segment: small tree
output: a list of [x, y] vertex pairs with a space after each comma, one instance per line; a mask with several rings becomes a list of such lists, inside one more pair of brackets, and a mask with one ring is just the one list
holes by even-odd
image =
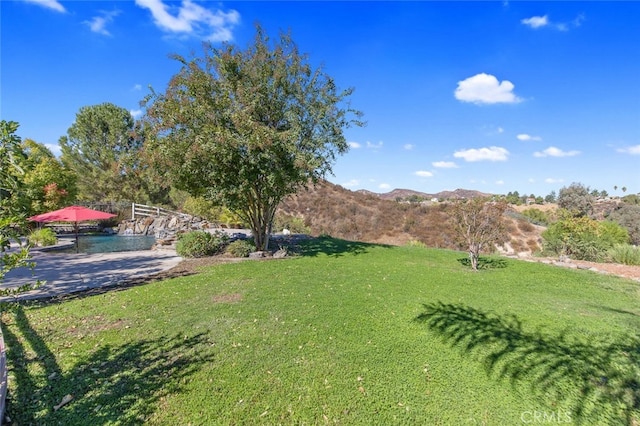
[[475, 199], [459, 201], [454, 204], [451, 219], [452, 226], [457, 243], [468, 250], [469, 257], [472, 269], [477, 272], [478, 266], [478, 261], [481, 251], [505, 241], [507, 236], [507, 231], [506, 222], [503, 215], [507, 207], [505, 203], [499, 202], [488, 202], [480, 197]]
[[557, 199], [555, 191], [551, 191], [546, 197], [545, 195], [544, 201], [546, 201], [548, 203], [554, 203], [558, 200]]
[[75, 200], [76, 192], [76, 183], [77, 177], [75, 173], [64, 167], [47, 147], [27, 138], [22, 144], [26, 157], [24, 176], [25, 193], [30, 203], [30, 215], [58, 209], [70, 204]]
[[589, 188], [580, 183], [573, 183], [568, 187], [564, 187], [559, 191], [558, 202], [559, 207], [563, 208], [570, 212], [574, 217], [589, 216], [593, 211], [593, 207], [595, 200], [594, 196], [590, 192]]
[[[181, 71], [172, 78], [164, 94], [153, 93], [143, 102], [147, 107], [146, 121], [157, 136], [147, 140], [145, 149], [154, 166], [168, 175], [169, 182], [195, 196], [202, 196], [237, 213], [251, 227], [257, 250], [266, 250], [276, 209], [283, 198], [312, 182], [317, 182], [331, 171], [336, 155], [346, 153], [348, 146], [342, 130], [352, 124], [360, 125], [358, 113], [342, 103], [353, 90], [338, 91], [334, 80], [319, 69], [312, 69], [289, 35], [281, 35], [279, 42], [273, 45], [258, 25], [254, 44], [244, 51], [227, 43], [220, 49], [207, 44], [204, 57], [188, 61], [178, 56], [174, 57], [183, 64]], [[348, 119], [352, 112], [357, 119]]]

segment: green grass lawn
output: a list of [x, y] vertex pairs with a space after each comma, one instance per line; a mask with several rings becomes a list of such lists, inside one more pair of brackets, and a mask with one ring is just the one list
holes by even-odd
[[[494, 267], [475, 273], [461, 263], [462, 253], [416, 247], [389, 247], [324, 238], [307, 242], [302, 256], [288, 259], [221, 264], [203, 269], [201, 273], [64, 302], [7, 307], [1, 318], [9, 359], [8, 415], [19, 424], [144, 424], [181, 425], [239, 424], [504, 425], [547, 423], [616, 425], [640, 423], [640, 283], [588, 272], [513, 260], [494, 262]], [[74, 399], [56, 411], [54, 407], [69, 393]]]

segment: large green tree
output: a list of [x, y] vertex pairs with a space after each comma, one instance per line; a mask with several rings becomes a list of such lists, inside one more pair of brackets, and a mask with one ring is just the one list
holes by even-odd
[[68, 130], [67, 135], [60, 139], [63, 164], [77, 174], [78, 199], [88, 201], [135, 201], [136, 189], [136, 182], [134, 170], [138, 161], [142, 143], [140, 138], [135, 137], [135, 121], [128, 110], [109, 103], [82, 107], [76, 115], [76, 120]]
[[147, 141], [146, 151], [160, 170], [167, 172], [173, 184], [195, 196], [203, 196], [238, 213], [243, 220], [250, 224], [258, 251], [268, 249], [269, 236], [276, 209], [281, 200], [311, 182], [316, 182], [331, 172], [336, 156], [349, 150], [342, 129], [354, 124], [361, 125], [359, 112], [351, 109], [346, 101], [353, 89], [339, 90], [334, 80], [320, 68], [314, 69], [288, 34], [282, 34], [274, 43], [258, 25], [254, 43], [243, 51], [232, 44], [225, 44], [219, 49], [207, 44], [203, 55], [189, 60], [176, 56], [182, 65], [181, 69], [170, 81], [165, 93], [152, 93], [144, 103], [147, 108], [146, 119], [157, 137]]

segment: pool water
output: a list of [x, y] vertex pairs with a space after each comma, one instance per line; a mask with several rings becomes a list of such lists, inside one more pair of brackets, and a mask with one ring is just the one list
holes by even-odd
[[[155, 242], [155, 237], [151, 236], [143, 236], [97, 235], [90, 235], [84, 236], [80, 235], [78, 241], [78, 252], [83, 253], [103, 253], [129, 251], [145, 250], [149, 250]], [[75, 246], [59, 252], [71, 253], [76, 252]]]

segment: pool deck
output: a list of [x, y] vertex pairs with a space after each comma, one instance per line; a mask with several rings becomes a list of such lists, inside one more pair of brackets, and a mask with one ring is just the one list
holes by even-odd
[[167, 249], [92, 254], [80, 253], [59, 253], [35, 249], [30, 251], [32, 260], [36, 264], [34, 269], [24, 268], [16, 268], [8, 273], [0, 284], [0, 289], [14, 288], [41, 280], [47, 282], [38, 289], [16, 295], [0, 297], [0, 302], [54, 297], [96, 288], [114, 286], [126, 281], [159, 273], [172, 268], [181, 262], [182, 258], [176, 254], [175, 250]]

